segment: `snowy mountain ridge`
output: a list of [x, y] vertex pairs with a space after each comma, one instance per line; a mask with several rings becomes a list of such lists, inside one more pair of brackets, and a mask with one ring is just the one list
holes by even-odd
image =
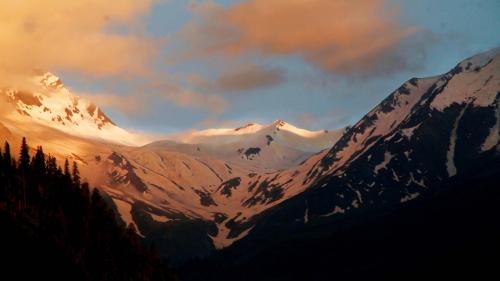
[[426, 109], [430, 113], [435, 110], [441, 112], [455, 105], [478, 107], [494, 107], [498, 99], [498, 73], [500, 66], [500, 48], [496, 48], [487, 52], [474, 56], [463, 61], [447, 73], [443, 75], [421, 79], [413, 78], [404, 84], [353, 126], [351, 130], [340, 139], [321, 163], [321, 168], [311, 172], [319, 176], [333, 172], [342, 173], [341, 167], [346, 165], [374, 145], [376, 141], [399, 132], [398, 125], [405, 123], [411, 125], [405, 125], [401, 133], [410, 139], [414, 131], [419, 128], [419, 124], [413, 124], [409, 121], [418, 110]]
[[51, 73], [47, 72], [33, 77], [29, 90], [19, 90], [14, 88], [4, 90], [4, 97], [11, 106], [11, 112], [5, 117], [21, 122], [34, 122], [46, 126], [77, 136], [108, 142], [129, 145], [142, 145], [152, 141], [147, 137], [142, 135], [131, 133], [119, 127], [97, 106], [89, 100], [74, 95], [62, 82], [60, 78]]
[[243, 126], [236, 128], [226, 128], [208, 129], [184, 134], [179, 137], [180, 141], [187, 143], [195, 143], [200, 142], [200, 139], [221, 136], [230, 136], [243, 135], [255, 133], [261, 130], [265, 130], [273, 127], [278, 130], [288, 131], [289, 132], [305, 138], [312, 138], [320, 136], [324, 134], [328, 134], [328, 130], [310, 131], [305, 129], [299, 128], [281, 119], [278, 119], [268, 125], [264, 125], [256, 123], [249, 123]]

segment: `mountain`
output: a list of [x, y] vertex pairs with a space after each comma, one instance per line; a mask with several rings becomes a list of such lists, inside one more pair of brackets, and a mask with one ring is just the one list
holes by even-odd
[[[464, 60], [446, 74], [424, 79], [413, 78], [402, 85], [346, 132], [335, 145], [306, 171], [310, 184], [304, 191], [234, 227], [243, 231], [251, 229], [247, 235], [219, 255], [224, 258], [214, 260], [234, 271], [226, 276], [220, 271], [217, 280], [236, 278], [243, 280], [295, 280], [301, 276], [305, 279], [330, 280], [333, 272], [338, 272], [339, 279], [364, 278], [376, 273], [386, 278], [393, 269], [384, 263], [398, 264], [402, 267], [395, 269], [398, 274], [430, 272], [429, 265], [443, 275], [449, 267], [448, 261], [455, 261], [470, 267], [453, 271], [451, 276], [460, 276], [460, 272], [471, 273], [483, 267], [490, 271], [487, 247], [499, 250], [498, 244], [487, 231], [499, 235], [499, 225], [493, 222], [491, 215], [498, 212], [494, 202], [499, 200], [497, 187], [500, 161], [499, 148], [500, 115], [498, 107], [500, 96], [500, 48]], [[292, 271], [281, 274], [280, 267], [292, 264]], [[406, 264], [390, 254], [402, 257], [415, 264]], [[401, 247], [418, 252], [414, 255], [400, 251]], [[455, 246], [472, 253], [457, 251], [449, 241], [456, 242]], [[450, 232], [440, 225], [447, 225], [459, 233]], [[435, 268], [438, 262], [443, 262], [443, 268]], [[237, 272], [252, 272], [243, 277]], [[417, 259], [432, 259], [432, 263]], [[276, 180], [269, 183], [280, 186]]]
[[[306, 159], [315, 159], [328, 150], [320, 151], [329, 141], [332, 145], [344, 130], [328, 132], [309, 132], [280, 121], [267, 126], [252, 125], [244, 129], [233, 129], [217, 130], [217, 135], [212, 130], [194, 134], [199, 136], [195, 144], [194, 138], [186, 138], [185, 142], [159, 141], [140, 147], [113, 147], [111, 153], [100, 154], [88, 161], [88, 167], [94, 166], [93, 171], [106, 171], [104, 181], [95, 183], [113, 198], [119, 212], [126, 222], [134, 222], [143, 236], [154, 241], [156, 245], [165, 246], [163, 253], [169, 253], [170, 258], [176, 260], [188, 259], [193, 256], [206, 256], [217, 248], [224, 248], [246, 235], [247, 231], [240, 231], [232, 226], [231, 221], [244, 221], [302, 191], [307, 185], [303, 183], [297, 183], [291, 188], [280, 188], [266, 183], [271, 179], [291, 182], [291, 178], [294, 173], [298, 175], [299, 171], [284, 169]], [[252, 149], [259, 150], [252, 155], [245, 155]], [[218, 145], [222, 138], [226, 140], [224, 145]], [[310, 166], [303, 164], [302, 169]], [[313, 144], [306, 144], [310, 139]], [[268, 136], [273, 136], [272, 142]]]
[[110, 196], [112, 204], [122, 220], [128, 224], [132, 223], [146, 240], [157, 244], [164, 254], [175, 260], [187, 259], [193, 256], [206, 256], [217, 248], [226, 247], [246, 234], [241, 232], [235, 235], [231, 227], [221, 222], [233, 220], [244, 220], [302, 191], [307, 185], [299, 184], [289, 191], [266, 185], [267, 177], [285, 180], [290, 176], [287, 168], [296, 166], [307, 159], [320, 157], [315, 153], [325, 153], [343, 133], [345, 129], [314, 132], [300, 129], [282, 120], [266, 125], [253, 124], [233, 129], [213, 129], [185, 134], [175, 141], [158, 141], [142, 145], [147, 138], [130, 133], [116, 125], [96, 106], [86, 99], [77, 97], [54, 74], [47, 73], [34, 77], [29, 91], [10, 89], [4, 90], [2, 107], [7, 109], [0, 114], [0, 135], [17, 147], [22, 136], [26, 136], [33, 148], [39, 145], [61, 161], [68, 159], [79, 164], [83, 179]]
[[[155, 243], [163, 257], [180, 264], [195, 258], [208, 258], [206, 265], [215, 262], [234, 269], [237, 262], [244, 270], [251, 269], [250, 262], [263, 269], [247, 277], [262, 280], [258, 274], [270, 273], [274, 266], [284, 266], [275, 261], [290, 261], [303, 255], [311, 260], [324, 244], [334, 250], [329, 237], [347, 237], [361, 234], [355, 229], [373, 230], [365, 222], [393, 216], [395, 212], [415, 204], [414, 210], [424, 210], [428, 204], [435, 206], [452, 199], [456, 185], [468, 192], [468, 187], [474, 187], [473, 177], [484, 188], [475, 193], [486, 196], [497, 177], [499, 146], [500, 48], [464, 60], [446, 74], [425, 78], [412, 78], [391, 94], [353, 126], [341, 130], [312, 132], [298, 128], [282, 120], [266, 125], [252, 123], [239, 128], [213, 129], [181, 134], [169, 140], [148, 142], [148, 138], [125, 131], [116, 125], [96, 106], [89, 109], [91, 103], [74, 95], [52, 74], [37, 76], [30, 91], [4, 90], [2, 107], [8, 108], [0, 113], [0, 136], [14, 143], [26, 135], [33, 146], [41, 145], [58, 159], [69, 159], [79, 164], [83, 179], [109, 196], [111, 204], [121, 220], [136, 227], [145, 243]], [[409, 211], [409, 217], [414, 218], [419, 211]], [[295, 267], [289, 272], [300, 272], [295, 260]], [[222, 281], [225, 275], [218, 271], [216, 275]], [[304, 265], [314, 266], [309, 259]], [[208, 274], [215, 268], [203, 269]], [[433, 228], [438, 222], [425, 225]], [[227, 274], [228, 279], [239, 279]]]
[[147, 146], [178, 151], [193, 155], [206, 154], [213, 158], [222, 159], [233, 164], [244, 166], [248, 169], [263, 171], [275, 171], [296, 166], [314, 154], [331, 147], [343, 134], [344, 129], [314, 131], [310, 131], [295, 127], [283, 120], [277, 120], [271, 124], [267, 125], [252, 123], [236, 128], [230, 128], [210, 129], [185, 133], [175, 136], [176, 142], [168, 141], [155, 142]]
[[[497, 203], [500, 196], [498, 185], [499, 161], [482, 164], [468, 179], [457, 179], [443, 184], [439, 193], [421, 197], [395, 207], [372, 210], [356, 214], [352, 212], [333, 221], [316, 222], [308, 226], [307, 230], [296, 229], [277, 239], [281, 233], [271, 232], [257, 240], [237, 242], [232, 246], [203, 261], [192, 261], [181, 268], [182, 280], [261, 280], [265, 281], [304, 280], [362, 280], [366, 279], [383, 280], [421, 280], [426, 278], [487, 279], [498, 274], [495, 261], [499, 259], [500, 245], [497, 238], [500, 234], [500, 226], [497, 221], [497, 215], [500, 211]], [[489, 165], [497, 169], [481, 169]]]
[[40, 125], [56, 129], [71, 135], [103, 141], [128, 145], [136, 145], [145, 144], [150, 140], [143, 136], [131, 133], [119, 127], [97, 106], [87, 99], [78, 97], [69, 90], [58, 77], [51, 73], [47, 72], [40, 75], [36, 75], [21, 88], [17, 87], [1, 90], [2, 105], [3, 112], [2, 117], [9, 119], [8, 123], [15, 122], [32, 124], [34, 121]]

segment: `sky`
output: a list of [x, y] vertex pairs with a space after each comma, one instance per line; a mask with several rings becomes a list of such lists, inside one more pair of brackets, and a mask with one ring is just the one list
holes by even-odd
[[408, 79], [443, 74], [465, 58], [500, 45], [500, 1], [496, 0], [270, 0], [130, 0], [112, 1], [90, 0], [69, 1], [57, 0], [3, 0], [0, 12], [0, 74], [4, 83], [17, 83], [34, 68], [48, 70], [60, 76], [66, 85], [79, 95], [96, 101], [118, 125], [131, 130], [161, 134], [215, 127], [236, 127], [249, 122], [269, 123], [279, 118], [309, 130], [333, 129], [352, 124]]

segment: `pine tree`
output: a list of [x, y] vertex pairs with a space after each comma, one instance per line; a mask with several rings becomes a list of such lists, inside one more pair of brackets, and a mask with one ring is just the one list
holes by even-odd
[[[3, 174], [3, 178], [1, 183], [3, 191], [3, 197], [6, 198], [11, 198], [13, 194], [13, 189], [11, 184], [12, 180], [12, 161], [10, 151], [10, 146], [8, 142], [5, 142], [2, 157], [2, 163], [0, 166], [2, 168], [2, 172], [0, 172], [0, 176], [1, 175]], [[12, 200], [11, 202], [6, 202], [9, 204], [13, 204]]]
[[19, 210], [26, 209], [28, 204], [27, 199], [28, 201], [27, 190], [27, 176], [29, 172], [30, 161], [29, 150], [25, 137], [23, 137], [20, 151], [20, 155], [18, 167], [21, 172], [22, 194], [22, 201], [19, 202]]
[[71, 175], [69, 166], [69, 162], [68, 159], [66, 159], [64, 165], [64, 175], [65, 179], [69, 182], [71, 181]]
[[21, 146], [19, 162], [19, 167], [23, 172], [27, 172], [29, 167], [30, 162], [29, 149], [25, 137], [23, 137]]
[[4, 163], [4, 167], [6, 170], [7, 173], [10, 169], [12, 165], [12, 160], [10, 150], [10, 146], [8, 142], [5, 142], [4, 149], [5, 153], [4, 151], [3, 159]]
[[34, 170], [35, 170], [40, 174], [44, 174], [46, 171], [45, 155], [41, 146], [39, 146], [36, 151], [35, 155], [32, 162], [33, 164]]
[[44, 196], [43, 184], [46, 174], [46, 170], [45, 155], [41, 146], [38, 146], [35, 155], [32, 160], [30, 165], [31, 171], [30, 171], [32, 179], [31, 183], [32, 193], [32, 199], [37, 201], [41, 200]]
[[55, 157], [53, 157], [49, 155], [47, 161], [46, 165], [47, 171], [49, 175], [55, 175], [57, 172], [58, 168], [57, 163]]
[[2, 150], [0, 147], [0, 176], [2, 175], [3, 167], [4, 163], [3, 158]]
[[[90, 193], [89, 184], [85, 182], [81, 184], [81, 188], [80, 192], [82, 199], [83, 200], [85, 205], [88, 205], [90, 204]], [[85, 206], [87, 207], [89, 206]]]
[[[0, 201], [6, 200], [5, 199], [7, 194], [6, 190], [7, 191], [4, 175], [3, 164], [3, 157], [1, 147], [0, 150]], [[1, 209], [2, 202], [0, 202], [0, 207]]]
[[74, 184], [78, 187], [80, 186], [80, 175], [77, 164], [76, 162], [73, 162], [72, 173], [73, 180]]

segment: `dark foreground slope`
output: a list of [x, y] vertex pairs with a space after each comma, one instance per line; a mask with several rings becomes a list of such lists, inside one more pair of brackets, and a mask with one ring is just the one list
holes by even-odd
[[29, 149], [24, 140], [19, 161], [14, 161], [7, 143], [0, 153], [0, 258], [0, 270], [3, 280], [158, 280], [170, 280], [174, 279], [165, 265], [161, 263], [154, 251], [143, 246], [132, 225], [125, 227], [118, 224], [114, 213], [96, 189], [90, 192], [87, 184], [81, 184], [77, 167], [70, 168], [67, 162], [64, 169], [58, 168], [54, 158], [46, 157], [39, 147], [32, 159], [29, 154]]
[[327, 225], [316, 225], [300, 230], [283, 239], [274, 239], [264, 246], [243, 241], [210, 260], [193, 263], [186, 267], [184, 274], [187, 280], [384, 280], [397, 278], [401, 280], [416, 279], [467, 277], [478, 280], [486, 277], [496, 279], [499, 275], [497, 268], [500, 257], [500, 224], [497, 219], [500, 214], [500, 191], [499, 187], [500, 163], [498, 160], [490, 163], [478, 163], [478, 168], [465, 178], [444, 182], [439, 192], [425, 196], [395, 208], [382, 209], [375, 212], [352, 214]]

